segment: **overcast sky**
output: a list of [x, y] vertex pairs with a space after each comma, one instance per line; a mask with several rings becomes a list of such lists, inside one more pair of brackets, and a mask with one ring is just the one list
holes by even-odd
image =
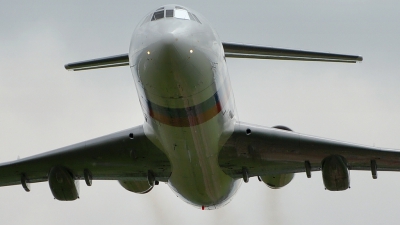
[[[279, 47], [362, 55], [364, 59], [363, 63], [353, 64], [237, 59], [227, 60], [240, 120], [267, 126], [284, 125], [298, 132], [362, 144], [400, 149], [400, 14], [400, 1], [331, 1], [285, 1], [174, 1], [205, 15], [224, 41], [246, 43]], [[159, 6], [174, 2], [160, 1], [65, 1], [61, 3], [47, 0], [27, 1], [3, 1], [0, 11], [0, 162], [7, 161], [40, 153], [142, 124], [143, 118], [129, 67], [77, 72], [67, 72], [62, 65], [70, 62], [127, 53], [132, 32], [143, 16]], [[243, 184], [231, 203], [216, 211], [202, 211], [187, 204], [176, 197], [166, 184], [161, 184], [144, 196], [125, 191], [116, 181], [94, 181], [91, 188], [81, 182], [80, 199], [72, 202], [61, 202], [54, 200], [47, 183], [33, 184], [31, 193], [26, 193], [21, 186], [0, 187], [0, 220], [2, 224], [149, 224], [283, 224], [385, 224], [400, 221], [400, 174], [391, 172], [378, 172], [378, 180], [372, 180], [370, 172], [351, 171], [351, 189], [343, 192], [325, 191], [320, 172], [313, 172], [311, 180], [298, 173], [289, 185], [279, 190], [272, 190], [252, 177], [248, 184]]]

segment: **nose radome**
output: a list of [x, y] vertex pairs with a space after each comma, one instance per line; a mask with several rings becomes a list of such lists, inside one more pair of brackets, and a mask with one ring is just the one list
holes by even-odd
[[184, 38], [183, 35], [172, 31], [167, 31], [164, 33], [162, 33], [160, 41], [161, 44], [165, 46], [171, 46], [175, 44], [179, 39], [183, 39]]
[[195, 46], [191, 35], [183, 32], [176, 32], [176, 30], [161, 33], [159, 40], [155, 41], [146, 48], [142, 54], [142, 58], [138, 66], [138, 72], [144, 88], [149, 92], [161, 97], [172, 98], [180, 98], [193, 95], [207, 87], [213, 82], [213, 75], [210, 61], [205, 53], [198, 48], [200, 46]]
[[189, 52], [190, 44], [186, 43], [189, 42], [184, 37], [177, 35], [173, 33], [165, 33], [162, 37], [159, 42], [154, 44], [153, 48], [154, 48], [153, 60], [154, 60], [155, 66], [163, 70], [169, 71], [173, 71], [175, 69], [179, 69], [186, 66], [185, 54], [184, 49], [188, 49]]

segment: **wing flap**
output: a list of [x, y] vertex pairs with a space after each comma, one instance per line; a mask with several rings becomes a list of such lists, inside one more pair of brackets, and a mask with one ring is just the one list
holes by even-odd
[[337, 141], [310, 136], [288, 131], [258, 126], [245, 123], [239, 123], [235, 125], [235, 131], [223, 147], [219, 155], [219, 164], [224, 172], [234, 178], [241, 178], [243, 166], [247, 168], [250, 176], [256, 176], [291, 173], [305, 172], [305, 161], [309, 161], [311, 165], [311, 170], [316, 171], [320, 170], [322, 160], [326, 157], [332, 155], [341, 155], [346, 159], [349, 169], [354, 170], [371, 170], [371, 160], [376, 160], [378, 171], [400, 171], [400, 152], [392, 150], [387, 150]]
[[283, 60], [290, 60], [313, 61], [338, 62], [355, 63], [364, 59], [360, 56], [329, 53], [298, 50], [289, 49], [277, 48], [262, 46], [250, 45], [234, 43], [228, 43], [224, 42], [223, 45], [225, 53], [225, 57], [240, 58], [266, 59]]

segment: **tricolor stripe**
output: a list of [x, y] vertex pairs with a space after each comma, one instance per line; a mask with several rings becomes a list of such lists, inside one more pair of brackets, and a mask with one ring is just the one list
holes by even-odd
[[180, 127], [186, 127], [198, 125], [207, 121], [211, 119], [217, 115], [223, 109], [227, 102], [229, 98], [230, 89], [229, 88], [228, 82], [224, 82], [224, 86], [223, 86], [212, 96], [208, 99], [203, 102], [196, 105], [185, 108], [172, 108], [161, 106], [148, 100], [147, 99], [148, 113], [151, 117], [160, 122], [171, 126]]

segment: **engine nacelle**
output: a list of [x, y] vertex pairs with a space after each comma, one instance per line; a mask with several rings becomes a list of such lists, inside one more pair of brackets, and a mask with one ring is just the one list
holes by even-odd
[[291, 182], [294, 176], [293, 172], [288, 174], [280, 174], [274, 175], [260, 176], [261, 180], [269, 187], [273, 189], [277, 189], [281, 188], [285, 186]]
[[342, 191], [348, 189], [350, 184], [349, 173], [346, 161], [342, 156], [336, 155], [332, 155], [327, 157], [322, 161], [322, 173], [324, 185], [327, 190], [334, 191]]
[[145, 194], [151, 191], [153, 187], [152, 184], [151, 186], [147, 180], [141, 181], [123, 180], [119, 180], [120, 185], [126, 189], [126, 190], [139, 194]]
[[66, 168], [57, 166], [52, 168], [51, 169], [49, 173], [49, 185], [53, 195], [55, 199], [62, 201], [70, 201], [75, 200], [80, 197], [79, 196], [79, 180], [75, 180], [72, 174]]

